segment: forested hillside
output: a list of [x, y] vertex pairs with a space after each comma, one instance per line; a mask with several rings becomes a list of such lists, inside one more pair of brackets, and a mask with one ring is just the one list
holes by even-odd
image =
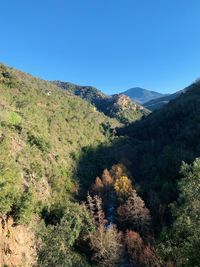
[[[200, 133], [199, 129], [200, 121], [200, 83], [196, 82], [187, 88], [187, 92], [183, 94], [158, 111], [154, 112], [145, 119], [129, 126], [123, 129], [119, 129], [119, 134], [128, 136], [132, 147], [129, 153], [128, 159], [131, 163], [131, 168], [137, 180], [140, 184], [142, 194], [152, 213], [158, 237], [162, 231], [159, 247], [163, 259], [170, 259], [175, 266], [199, 266], [200, 262], [197, 251], [199, 246], [199, 239], [197, 236], [200, 230], [199, 217], [200, 200], [199, 193], [200, 176], [199, 167], [199, 160], [194, 160], [200, 156], [200, 145], [199, 147]], [[193, 165], [186, 165], [183, 161], [187, 163]], [[178, 196], [178, 201], [174, 203], [177, 199]]]
[[[199, 131], [200, 115], [200, 83], [197, 82], [188, 87], [187, 91], [158, 111], [154, 112], [147, 117], [126, 127], [117, 129], [117, 133], [120, 138], [114, 140], [111, 147], [106, 146], [89, 151], [87, 157], [82, 159], [83, 162], [102, 153], [108, 157], [107, 163], [109, 167], [111, 157], [113, 162], [121, 162], [128, 168], [129, 172], [128, 177], [130, 177], [136, 190], [143, 199], [151, 214], [153, 239], [157, 241], [155, 245], [158, 258], [159, 256], [161, 266], [199, 266], [200, 260], [197, 253], [199, 246], [199, 230], [200, 232], [199, 215], [200, 202], [199, 193], [200, 176], [199, 167], [200, 165], [198, 157], [200, 157], [199, 143], [200, 137]], [[124, 215], [128, 209], [130, 215], [132, 210], [128, 204], [117, 210]], [[125, 229], [134, 230], [136, 229], [128, 224], [131, 217], [127, 216]], [[98, 188], [102, 186], [100, 181], [97, 179]], [[152, 264], [143, 266], [157, 266]]]
[[159, 109], [168, 103], [172, 100], [178, 97], [186, 91], [187, 91], [188, 88], [185, 88], [185, 89], [178, 91], [172, 94], [167, 95], [159, 97], [160, 98], [153, 99], [149, 101], [144, 103], [144, 106], [148, 109], [152, 111]]
[[122, 106], [127, 104], [126, 97], [116, 95], [111, 98], [109, 113], [99, 111], [100, 107], [95, 109], [93, 101], [104, 98], [108, 101], [107, 97], [94, 90], [84, 89], [81, 96], [70, 90], [64, 90], [56, 85], [0, 64], [0, 71], [0, 231], [0, 265], [45, 267], [49, 266], [80, 267], [98, 266], [109, 267], [158, 267], [162, 266], [175, 267], [196, 267], [200, 265], [199, 253], [200, 211], [200, 145], [200, 82], [192, 84], [186, 92], [159, 110], [128, 125], [128, 120], [124, 121], [110, 113], [116, 102]]
[[[77, 203], [75, 207], [70, 201], [75, 196], [78, 191], [80, 177], [75, 175], [76, 164], [84, 148], [90, 146], [98, 146], [104, 142], [108, 142], [112, 137], [112, 129], [119, 125], [118, 121], [107, 117], [103, 114], [95, 111], [92, 105], [69, 92], [65, 91], [50, 83], [31, 76], [3, 65], [0, 66], [0, 167], [1, 190], [0, 191], [0, 212], [5, 220], [4, 216], [10, 214], [18, 224], [37, 224], [38, 218], [55, 218], [48, 215], [50, 207], [59, 207], [58, 210], [62, 213], [64, 209], [80, 209]], [[0, 265], [4, 264], [0, 260]]]
[[129, 123], [140, 119], [144, 116], [146, 116], [150, 113], [149, 110], [137, 103], [127, 96], [123, 94], [117, 94], [112, 96], [108, 96], [104, 94], [99, 90], [94, 87], [88, 86], [83, 86], [75, 85], [70, 83], [58, 81], [54, 81], [53, 83], [62, 88], [69, 91], [74, 94], [81, 97], [81, 98], [86, 100], [96, 107], [98, 111], [103, 112], [105, 115], [118, 120], [122, 123]]

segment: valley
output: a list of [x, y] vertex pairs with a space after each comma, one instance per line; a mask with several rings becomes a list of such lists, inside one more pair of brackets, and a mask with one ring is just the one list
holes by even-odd
[[[10, 67], [0, 64], [0, 216], [0, 266], [26, 266], [43, 267], [47, 266], [86, 267], [100, 266], [109, 267], [151, 267], [199, 266], [200, 260], [198, 253], [200, 228], [199, 222], [200, 198], [200, 143], [200, 82], [194, 82], [182, 93], [178, 93], [175, 97], [171, 95], [163, 96], [167, 103], [155, 111], [150, 112], [146, 104], [142, 105], [134, 101], [128, 96], [121, 94], [109, 96], [94, 87], [75, 85], [67, 82], [42, 80]], [[155, 98], [149, 101], [160, 101], [160, 95]]]

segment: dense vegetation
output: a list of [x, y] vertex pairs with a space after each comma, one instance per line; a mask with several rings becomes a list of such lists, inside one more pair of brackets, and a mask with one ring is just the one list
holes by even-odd
[[[0, 92], [1, 96], [0, 103], [0, 178], [1, 185], [0, 196], [0, 210], [2, 214], [9, 214], [13, 216], [18, 223], [27, 223], [34, 220], [37, 216], [51, 222], [66, 212], [63, 212], [77, 192], [80, 177], [75, 176], [76, 163], [84, 148], [88, 146], [98, 146], [104, 142], [108, 142], [112, 137], [112, 129], [120, 124], [115, 120], [109, 118], [98, 112], [94, 112], [93, 106], [80, 98], [66, 91], [62, 90], [53, 84], [40, 80], [16, 70], [0, 65]], [[72, 209], [77, 210], [78, 206], [72, 206]], [[51, 216], [51, 212], [58, 215]], [[50, 207], [54, 207], [52, 212]]]
[[[154, 220], [155, 229], [158, 237], [165, 226], [169, 227], [170, 231], [163, 230], [161, 241], [165, 240], [164, 244], [161, 242], [160, 247], [165, 246], [161, 253], [164, 260], [169, 259], [177, 266], [199, 266], [200, 262], [196, 252], [199, 246], [199, 241], [195, 240], [195, 232], [197, 235], [200, 228], [198, 211], [199, 207], [199, 161], [194, 159], [200, 156], [199, 144], [200, 136], [199, 132], [200, 114], [200, 83], [196, 82], [189, 87], [185, 93], [181, 95], [159, 111], [154, 112], [145, 119], [139, 122], [119, 130], [120, 134], [129, 136], [129, 141], [132, 147], [129, 152], [128, 158], [131, 162], [131, 168], [135, 174], [136, 181], [139, 181], [142, 195], [150, 209]], [[191, 165], [195, 160], [193, 167], [183, 164], [183, 160]], [[177, 204], [170, 204], [177, 200]]]
[[[117, 101], [127, 104], [126, 98], [115, 96], [109, 99], [110, 106], [108, 114], [104, 110], [104, 114], [94, 109], [93, 99], [97, 99], [98, 91], [82, 90], [89, 100], [85, 100], [70, 90], [64, 90], [52, 83], [38, 79], [16, 70], [0, 65], [0, 211], [0, 215], [14, 218], [15, 224], [30, 225], [38, 238], [38, 253], [37, 266], [64, 266], [68, 267], [105, 266], [139, 266], [143, 267], [154, 266], [181, 266], [196, 267], [200, 265], [199, 251], [200, 215], [200, 159], [199, 141], [200, 137], [200, 82], [191, 85], [186, 92], [161, 109], [136, 122], [122, 127], [122, 119], [110, 113]], [[102, 99], [108, 98], [101, 94]], [[102, 108], [104, 103], [101, 99]]]
[[65, 82], [58, 81], [54, 81], [53, 83], [64, 89], [69, 91], [76, 95], [81, 97], [89, 102], [97, 108], [97, 110], [112, 118], [116, 118], [118, 120], [122, 123], [129, 123], [137, 120], [144, 116], [148, 115], [149, 111], [147, 109], [136, 103], [128, 97], [122, 94], [115, 95], [111, 96], [107, 96], [100, 91], [94, 87], [88, 86], [80, 86]]

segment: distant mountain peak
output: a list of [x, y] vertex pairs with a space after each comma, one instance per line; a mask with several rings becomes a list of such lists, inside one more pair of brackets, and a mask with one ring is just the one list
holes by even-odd
[[135, 101], [141, 104], [145, 103], [153, 99], [159, 98], [166, 95], [161, 93], [149, 90], [139, 87], [133, 87], [135, 88], [131, 88], [121, 93], [128, 96]]

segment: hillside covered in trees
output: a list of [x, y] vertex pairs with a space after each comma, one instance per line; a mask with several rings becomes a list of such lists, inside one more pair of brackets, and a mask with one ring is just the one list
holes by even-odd
[[52, 82], [62, 88], [69, 91], [74, 94], [81, 97], [81, 98], [86, 100], [90, 103], [95, 106], [97, 110], [112, 118], [116, 118], [118, 120], [122, 123], [129, 123], [137, 120], [143, 118], [141, 117], [146, 116], [151, 112], [139, 104], [135, 102], [129, 97], [124, 94], [116, 94], [112, 96], [105, 95], [99, 90], [94, 87], [90, 86], [81, 86], [73, 84], [67, 82], [57, 81]]
[[116, 103], [122, 106], [127, 103], [125, 98], [117, 96], [109, 98], [98, 91], [88, 88], [76, 88], [69, 84], [69, 88], [61, 88], [60, 84], [45, 81], [0, 64], [0, 71], [0, 231], [0, 266], [30, 266], [43, 267], [47, 266], [86, 267], [93, 266], [118, 267], [181, 266], [196, 267], [200, 265], [199, 251], [200, 213], [200, 160], [199, 137], [200, 113], [200, 82], [192, 84], [187, 91], [161, 109], [146, 116], [139, 115], [137, 121], [127, 124], [135, 118], [123, 113], [123, 119], [112, 110]]

